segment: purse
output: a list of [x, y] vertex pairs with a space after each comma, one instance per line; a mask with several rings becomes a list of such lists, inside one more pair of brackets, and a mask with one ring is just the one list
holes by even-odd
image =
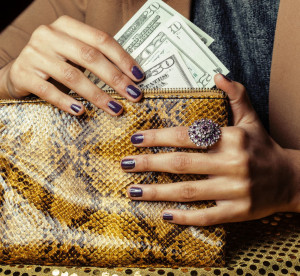
[[162, 220], [161, 215], [162, 211], [169, 208], [190, 209], [208, 208], [214, 206], [214, 201], [206, 201], [187, 203], [134, 201], [128, 198], [126, 188], [132, 183], [165, 183], [196, 180], [205, 177], [197, 175], [180, 175], [157, 172], [125, 173], [120, 167], [120, 160], [128, 155], [147, 154], [176, 151], [203, 151], [205, 150], [180, 149], [164, 147], [138, 148], [130, 143], [130, 136], [141, 130], [189, 125], [195, 120], [202, 118], [212, 119], [221, 126], [226, 126], [228, 122], [228, 101], [224, 92], [218, 90], [182, 89], [170, 89], [168, 90], [145, 90], [143, 99], [137, 103], [132, 103], [112, 91], [112, 96], [123, 104], [124, 110], [123, 115], [116, 117], [109, 115], [78, 96], [74, 96], [85, 104], [86, 112], [79, 117], [68, 114], [40, 99], [34, 98], [19, 100], [0, 100], [0, 262], [6, 264], [27, 264], [75, 266], [122, 267], [187, 267], [220, 266], [224, 265], [225, 232], [222, 226], [195, 227], [172, 224]]

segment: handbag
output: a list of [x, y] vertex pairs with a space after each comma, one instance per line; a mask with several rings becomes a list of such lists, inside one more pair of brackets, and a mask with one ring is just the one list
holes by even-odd
[[120, 167], [120, 160], [128, 155], [147, 154], [176, 151], [206, 152], [205, 150], [183, 149], [165, 147], [139, 148], [131, 145], [130, 136], [141, 130], [189, 125], [195, 120], [202, 118], [212, 119], [221, 126], [226, 126], [228, 122], [228, 101], [225, 93], [219, 90], [183, 89], [170, 89], [166, 90], [145, 90], [143, 99], [137, 103], [131, 103], [111, 90], [112, 96], [123, 104], [124, 112], [120, 117], [113, 117], [78, 96], [74, 96], [85, 104], [86, 112], [78, 117], [67, 113], [38, 98], [32, 98], [20, 100], [0, 100], [0, 262], [6, 264], [28, 264], [74, 266], [121, 267], [180, 267], [224, 266], [225, 231], [222, 226], [197, 227], [172, 224], [162, 220], [161, 212], [168, 208], [190, 209], [209, 208], [216, 204], [212, 201], [206, 201], [186, 203], [133, 201], [127, 197], [126, 188], [132, 183], [165, 183], [196, 180], [206, 177], [197, 175], [181, 175], [157, 172], [126, 173]]

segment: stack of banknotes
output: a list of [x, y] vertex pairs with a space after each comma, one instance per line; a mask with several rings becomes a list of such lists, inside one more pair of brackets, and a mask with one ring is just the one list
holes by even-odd
[[[148, 0], [141, 8], [125, 25], [114, 37], [123, 48], [135, 59], [145, 72], [145, 79], [137, 85], [142, 89], [165, 88], [212, 88], [215, 84], [213, 78], [215, 74], [220, 73], [226, 75], [230, 72], [213, 53], [208, 47], [213, 42], [213, 38], [208, 35], [187, 19], [161, 0]], [[99, 87], [104, 90], [111, 88], [90, 72], [86, 72], [89, 78]]]

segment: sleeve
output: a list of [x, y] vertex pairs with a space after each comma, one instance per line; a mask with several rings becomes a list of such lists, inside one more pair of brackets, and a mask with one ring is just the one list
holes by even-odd
[[0, 34], [0, 68], [1, 68], [17, 57], [29, 40], [31, 35], [36, 28], [41, 25], [50, 24], [62, 15], [68, 15], [76, 19], [85, 22], [85, 12], [88, 0], [35, 0], [19, 17]]

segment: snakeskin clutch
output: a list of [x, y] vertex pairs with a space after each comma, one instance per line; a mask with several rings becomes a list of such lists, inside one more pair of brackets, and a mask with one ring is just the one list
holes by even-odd
[[30, 264], [71, 266], [126, 267], [180, 267], [222, 266], [224, 262], [225, 231], [222, 226], [198, 227], [170, 224], [161, 219], [161, 212], [168, 208], [192, 209], [207, 208], [215, 204], [211, 201], [187, 203], [169, 202], [152, 202], [132, 201], [127, 197], [126, 188], [132, 183], [166, 183], [201, 179], [196, 175], [178, 175], [167, 173], [148, 172], [142, 173], [126, 173], [120, 169], [120, 161], [124, 156], [145, 153], [155, 153], [184, 150], [169, 148], [135, 148], [130, 141], [131, 135], [140, 130], [187, 125], [199, 118], [209, 118], [223, 126], [227, 125], [227, 98], [223, 92], [216, 90], [183, 90], [157, 91], [153, 90], [144, 92], [144, 99], [138, 103], [131, 103], [117, 95], [112, 95], [125, 106], [123, 116], [113, 117], [80, 98], [86, 108], [86, 113], [79, 117], [70, 115], [39, 99], [7, 100], [0, 100], [0, 262], [7, 264]]

